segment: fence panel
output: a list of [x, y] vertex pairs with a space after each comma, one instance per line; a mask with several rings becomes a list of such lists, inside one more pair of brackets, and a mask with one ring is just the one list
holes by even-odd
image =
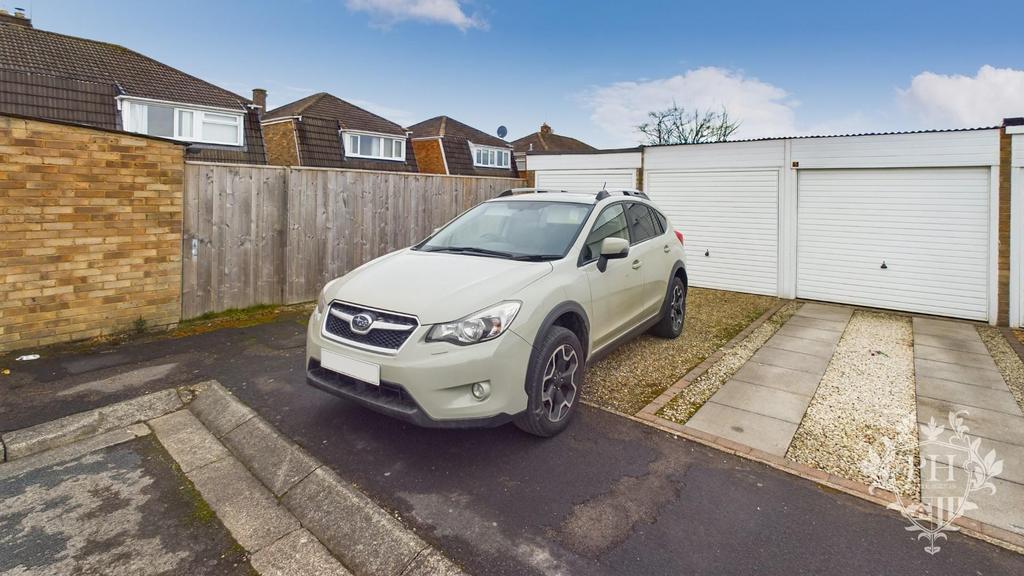
[[296, 303], [315, 299], [324, 284], [369, 260], [417, 242], [461, 212], [511, 187], [524, 186], [522, 179], [464, 177], [332, 169], [271, 167], [187, 162], [185, 176], [183, 240], [182, 318], [187, 319], [207, 313], [262, 304]]

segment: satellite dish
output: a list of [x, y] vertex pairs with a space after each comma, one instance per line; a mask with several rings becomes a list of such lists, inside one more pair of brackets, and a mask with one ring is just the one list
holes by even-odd
[[497, 134], [499, 138], [505, 138], [508, 132], [507, 128], [503, 125], [500, 125], [497, 130]]

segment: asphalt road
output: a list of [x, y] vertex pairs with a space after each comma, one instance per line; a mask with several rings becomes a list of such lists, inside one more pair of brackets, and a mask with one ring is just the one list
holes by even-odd
[[916, 574], [1024, 574], [1024, 556], [953, 533], [937, 555], [929, 555], [896, 513], [752, 462], [673, 437], [637, 423], [584, 406], [568, 432], [548, 441], [528, 436], [511, 427], [459, 431], [418, 429], [376, 414], [304, 385], [302, 319], [285, 319], [276, 323], [174, 340], [130, 344], [96, 354], [44, 359], [30, 365], [15, 365], [15, 374], [0, 380], [0, 429], [16, 428], [147, 391], [215, 377], [285, 433], [404, 520], [474, 574]]

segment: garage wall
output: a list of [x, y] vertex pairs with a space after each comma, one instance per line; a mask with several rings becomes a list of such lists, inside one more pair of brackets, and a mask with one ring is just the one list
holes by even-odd
[[526, 158], [527, 168], [533, 176], [534, 185], [539, 188], [566, 190], [572, 192], [581, 192], [596, 193], [604, 187], [608, 189], [640, 188], [638, 176], [643, 160], [641, 151], [637, 148], [618, 151], [603, 151], [598, 153], [576, 154], [528, 154]]
[[603, 189], [631, 189], [636, 188], [637, 171], [633, 169], [624, 169], [610, 170], [543, 170], [535, 173], [535, 186], [542, 189], [553, 190], [564, 190], [569, 192], [596, 193]]
[[1024, 126], [1012, 126], [1006, 128], [1011, 140], [1010, 171], [1011, 203], [1011, 242], [1009, 324], [1013, 327], [1024, 327]]

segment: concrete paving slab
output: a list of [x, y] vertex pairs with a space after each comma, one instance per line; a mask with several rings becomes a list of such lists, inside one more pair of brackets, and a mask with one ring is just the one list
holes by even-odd
[[[983, 457], [991, 451], [995, 451], [997, 460], [1003, 460], [1003, 471], [997, 476], [1001, 479], [1024, 485], [1024, 450], [1020, 446], [982, 437], [979, 452]], [[933, 444], [921, 444], [920, 449], [921, 460], [935, 461], [935, 465], [951, 465], [964, 468], [968, 459], [964, 452]], [[942, 438], [948, 438], [948, 433]]]
[[354, 573], [387, 576], [398, 576], [428, 545], [363, 494], [325, 467], [320, 467], [294, 487], [283, 498], [284, 503], [313, 534]]
[[733, 379], [757, 384], [806, 396], [813, 396], [820, 381], [820, 377], [814, 374], [796, 370], [754, 362], [748, 362], [733, 375]]
[[940, 336], [930, 334], [914, 333], [914, 343], [945, 349], [983, 354], [988, 354], [988, 349], [977, 334], [974, 334], [962, 337]]
[[285, 508], [277, 503], [276, 499], [242, 464], [232, 457], [226, 457], [187, 474], [203, 497], [242, 547], [254, 553], [300, 527], [297, 519]]
[[823, 375], [830, 359], [811, 355], [774, 348], [762, 348], [750, 358], [754, 362], [798, 370], [818, 375]]
[[1003, 413], [946, 401], [922, 397], [918, 397], [918, 422], [927, 424], [933, 417], [938, 424], [948, 424], [949, 415], [950, 411], [966, 411], [961, 415], [972, 436], [988, 438], [1024, 447], [1024, 418]]
[[845, 330], [848, 320], [827, 320], [805, 316], [798, 316], [794, 315], [787, 321], [787, 325], [799, 326], [813, 328], [821, 330], [837, 332], [841, 333]]
[[942, 320], [927, 318], [913, 317], [913, 329], [915, 334], [924, 334], [945, 337], [959, 338], [963, 339], [980, 338], [974, 325], [966, 323], [949, 320]]
[[1009, 390], [1006, 384], [999, 372], [977, 368], [961, 366], [953, 364], [918, 358], [915, 362], [916, 378], [937, 378], [967, 384], [1003, 390]]
[[336, 559], [329, 552], [314, 536], [304, 529], [298, 529], [252, 555], [250, 561], [254, 569], [262, 576], [351, 576], [350, 572]]
[[915, 358], [919, 358], [977, 368], [998, 371], [996, 364], [988, 352], [980, 353], [959, 351], [924, 345], [917, 343], [914, 347]]
[[153, 420], [149, 424], [162, 444], [186, 474], [201, 467], [231, 455], [228, 451], [202, 424], [191, 412], [186, 409], [177, 411]]
[[779, 456], [784, 456], [791, 440], [797, 428], [797, 424], [749, 412], [709, 401], [702, 406], [684, 426], [723, 437], [748, 446]]
[[834, 344], [838, 342], [842, 335], [841, 331], [826, 330], [793, 324], [791, 319], [776, 332], [776, 335], [782, 335], [799, 338], [814, 340]]
[[224, 436], [222, 440], [259, 480], [277, 496], [281, 496], [320, 465], [299, 447], [281, 435], [269, 424], [257, 416], [248, 420]]
[[17, 459], [11, 462], [0, 463], [0, 481], [17, 476], [36, 469], [76, 459], [88, 453], [142, 437], [150, 433], [149, 427], [140, 424], [90, 437], [61, 447]]
[[765, 345], [765, 346], [803, 353], [830, 359], [834, 353], [836, 345], [834, 343], [830, 343], [814, 340], [789, 336], [782, 334], [775, 334]]
[[220, 438], [255, 415], [251, 409], [239, 401], [216, 381], [207, 381], [197, 385], [198, 392], [188, 407], [218, 439]]
[[919, 396], [1002, 412], [1012, 415], [1019, 416], [1023, 415], [1012, 394], [1007, 390], [1001, 390], [959, 383], [946, 380], [923, 377], [917, 379], [917, 392]]
[[824, 320], [845, 322], [849, 320], [852, 315], [853, 309], [844, 307], [810, 303], [805, 303], [794, 315], [819, 319]]
[[[1024, 534], [1024, 519], [1020, 513], [1024, 508], [1024, 485], [996, 478], [992, 480], [995, 490], [994, 494], [988, 489], [971, 492], [968, 500], [977, 505], [977, 509], [968, 511], [963, 515], [969, 518], [988, 523], [1019, 534]], [[922, 477], [922, 500], [951, 512], [965, 492], [965, 488], [970, 480], [970, 474], [961, 468], [935, 465], [935, 480], [930, 479], [928, 473]]]
[[2, 441], [6, 449], [6, 459], [9, 461], [71, 443], [82, 439], [125, 427], [140, 422], [158, 417], [178, 409], [183, 405], [176, 390], [168, 389], [55, 420], [3, 434]]
[[771, 388], [737, 380], [730, 380], [723, 385], [721, 389], [712, 396], [711, 401], [717, 403], [782, 420], [795, 424], [799, 424], [810, 401], [810, 397], [783, 391], [775, 388]]

